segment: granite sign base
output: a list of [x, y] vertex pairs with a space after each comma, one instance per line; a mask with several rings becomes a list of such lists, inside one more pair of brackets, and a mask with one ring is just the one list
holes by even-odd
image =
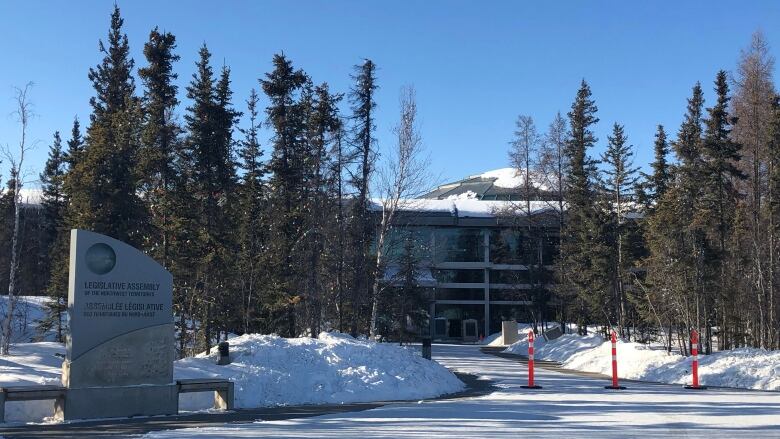
[[113, 387], [99, 387], [69, 388], [61, 405], [55, 408], [55, 418], [59, 420], [66, 420], [129, 417], [140, 416], [173, 415], [178, 414], [178, 389], [175, 383], [163, 385], [148, 385]]

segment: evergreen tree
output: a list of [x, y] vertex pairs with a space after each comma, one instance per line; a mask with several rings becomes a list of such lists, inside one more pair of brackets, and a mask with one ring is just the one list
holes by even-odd
[[[729, 90], [726, 72], [721, 70], [717, 74], [715, 83], [716, 101], [714, 106], [707, 109], [708, 117], [705, 122], [706, 127], [702, 147], [702, 153], [705, 164], [703, 168], [703, 189], [697, 214], [700, 223], [715, 251], [707, 261], [716, 273], [716, 280], [709, 289], [710, 294], [706, 297], [704, 316], [709, 320], [714, 300], [718, 302], [721, 324], [725, 329], [727, 325], [724, 319], [726, 312], [725, 307], [730, 306], [730, 297], [733, 292], [733, 272], [727, 268], [728, 249], [727, 243], [733, 230], [735, 209], [738, 195], [733, 181], [746, 178], [736, 165], [740, 158], [741, 145], [731, 139], [731, 127], [733, 120], [728, 114]], [[714, 321], [705, 320], [706, 335], [710, 336], [710, 329]], [[722, 331], [719, 338], [721, 348], [726, 348], [726, 340]], [[708, 354], [711, 350], [710, 337], [706, 337], [705, 349]]]
[[266, 74], [266, 78], [260, 81], [263, 90], [270, 100], [270, 105], [266, 108], [267, 120], [274, 133], [272, 138], [273, 152], [269, 162], [269, 169], [272, 173], [269, 184], [272, 189], [269, 199], [269, 227], [271, 236], [269, 242], [269, 269], [273, 277], [269, 288], [273, 295], [269, 304], [274, 310], [273, 318], [281, 324], [277, 326], [285, 336], [296, 336], [295, 306], [300, 300], [296, 272], [299, 268], [293, 263], [296, 243], [305, 230], [304, 161], [307, 153], [304, 140], [305, 120], [299, 96], [308, 79], [303, 71], [294, 69], [291, 61], [278, 53], [273, 59], [274, 70]]
[[307, 187], [307, 214], [302, 266], [306, 267], [306, 279], [303, 294], [305, 309], [305, 317], [310, 335], [315, 336], [319, 333], [322, 323], [322, 314], [328, 300], [324, 292], [329, 290], [333, 282], [331, 265], [332, 255], [328, 248], [327, 243], [332, 232], [334, 214], [336, 207], [334, 192], [330, 147], [340, 126], [337, 104], [342, 97], [332, 95], [326, 82], [311, 89], [311, 94], [305, 93], [304, 101], [309, 101], [306, 125], [306, 142], [308, 151], [305, 168]]
[[561, 241], [561, 258], [558, 263], [559, 291], [567, 297], [573, 294], [576, 298], [573, 309], [577, 313], [581, 333], [585, 333], [585, 324], [590, 310], [597, 316], [603, 315], [603, 305], [610, 286], [608, 248], [600, 239], [602, 235], [599, 227], [604, 221], [600, 218], [594, 199], [595, 162], [587, 155], [587, 150], [596, 144], [597, 140], [592, 130], [592, 126], [599, 121], [596, 115], [597, 109], [588, 84], [583, 80], [569, 114], [569, 133], [565, 151], [567, 164], [566, 175], [566, 197], [569, 204]]
[[145, 247], [158, 262], [170, 269], [172, 255], [170, 249], [172, 236], [174, 232], [176, 204], [174, 186], [178, 177], [176, 166], [177, 151], [180, 147], [178, 136], [181, 130], [177, 123], [173, 120], [175, 108], [178, 104], [177, 94], [178, 88], [173, 82], [179, 77], [173, 72], [173, 63], [179, 60], [179, 56], [173, 53], [176, 46], [175, 36], [169, 33], [161, 33], [156, 27], [150, 33], [148, 42], [144, 45], [144, 52], [148, 65], [137, 72], [145, 85], [142, 101], [144, 117], [141, 138], [140, 154], [137, 167], [140, 178], [140, 186], [146, 206], [150, 214], [150, 230], [145, 236]]
[[67, 203], [64, 185], [64, 179], [66, 170], [65, 153], [62, 148], [62, 142], [59, 132], [55, 132], [53, 141], [43, 171], [40, 176], [42, 195], [42, 204], [44, 215], [42, 240], [46, 251], [45, 263], [38, 266], [47, 282], [47, 293], [51, 299], [46, 304], [46, 318], [41, 321], [38, 328], [41, 333], [54, 329], [56, 332], [55, 341], [63, 341], [63, 315], [66, 311], [67, 299], [67, 290], [65, 284], [58, 279], [61, 275], [59, 266], [66, 258], [67, 249], [65, 235], [67, 229], [64, 222]]
[[229, 294], [233, 289], [232, 258], [236, 251], [230, 210], [233, 205], [235, 182], [235, 165], [232, 155], [233, 140], [232, 135], [233, 127], [239, 114], [231, 107], [230, 72], [225, 66], [222, 71], [216, 83], [210, 61], [211, 55], [205, 45], [199, 50], [200, 58], [196, 65], [197, 69], [187, 89], [187, 96], [192, 102], [185, 116], [187, 126], [186, 153], [189, 160], [190, 177], [188, 190], [196, 202], [192, 207], [195, 211], [193, 225], [196, 229], [189, 231], [195, 249], [194, 266], [198, 304], [197, 316], [201, 323], [202, 341], [208, 351], [220, 329], [224, 329], [236, 308], [236, 297]]
[[89, 100], [92, 108], [85, 146], [77, 163], [68, 173], [69, 185], [72, 191], [68, 215], [69, 224], [74, 227], [89, 229], [112, 237], [136, 246], [140, 244], [144, 218], [143, 208], [138, 197], [137, 175], [134, 171], [137, 157], [140, 115], [138, 100], [134, 97], [133, 62], [129, 55], [129, 47], [126, 35], [122, 33], [123, 20], [116, 5], [112, 14], [107, 47], [101, 42], [99, 46], [104, 58], [97, 67], [90, 69], [89, 77], [97, 94]]
[[641, 194], [642, 200], [638, 200], [644, 205], [646, 210], [652, 210], [653, 208], [663, 196], [670, 184], [671, 172], [667, 157], [670, 150], [666, 134], [663, 125], [658, 124], [654, 144], [654, 160], [651, 164], [653, 173], [649, 175], [644, 173], [641, 174], [645, 181], [641, 188], [644, 192]]
[[258, 118], [258, 110], [259, 96], [253, 88], [247, 101], [247, 112], [249, 119], [249, 127], [242, 130], [244, 137], [238, 150], [239, 166], [243, 172], [239, 187], [238, 213], [239, 231], [239, 269], [244, 275], [240, 278], [244, 310], [243, 308], [244, 331], [269, 331], [274, 329], [268, 325], [263, 293], [267, 277], [264, 260], [266, 255], [268, 234], [266, 230], [267, 218], [265, 213], [267, 193], [265, 178], [265, 166], [262, 160], [263, 153], [258, 137], [260, 122]]
[[428, 303], [423, 289], [420, 285], [421, 257], [425, 249], [414, 236], [414, 231], [402, 231], [400, 254], [398, 258], [397, 271], [392, 279], [393, 287], [393, 293], [386, 302], [388, 310], [389, 321], [384, 325], [387, 334], [395, 333], [401, 345], [414, 333], [414, 327], [425, 332], [428, 317], [427, 310]]
[[[67, 143], [68, 147], [64, 154], [64, 159], [66, 163], [68, 170], [69, 171], [74, 168], [76, 164], [80, 161], [84, 146], [84, 140], [81, 133], [80, 123], [77, 117], [74, 117], [74, 119], [71, 131], [71, 137]], [[67, 178], [64, 183], [65, 185], [67, 182]]]
[[603, 190], [606, 200], [609, 221], [605, 224], [607, 228], [607, 235], [605, 241], [610, 243], [612, 247], [612, 266], [611, 271], [613, 295], [616, 305], [615, 310], [619, 331], [623, 336], [627, 327], [627, 306], [628, 302], [626, 284], [631, 283], [627, 276], [627, 271], [633, 264], [630, 249], [629, 231], [631, 226], [627, 219], [628, 214], [635, 209], [633, 205], [634, 197], [633, 190], [638, 179], [637, 174], [638, 168], [633, 168], [633, 153], [631, 145], [628, 145], [623, 126], [616, 123], [613, 126], [612, 136], [608, 136], [608, 143], [607, 150], [602, 154], [601, 161], [605, 166], [604, 172]]
[[351, 141], [354, 155], [357, 165], [350, 182], [356, 191], [351, 218], [352, 225], [350, 246], [353, 250], [351, 295], [352, 309], [351, 333], [356, 336], [359, 326], [359, 318], [368, 314], [367, 302], [365, 293], [371, 284], [369, 263], [370, 245], [373, 233], [373, 228], [369, 211], [371, 179], [374, 171], [376, 157], [374, 132], [376, 103], [375, 94], [378, 87], [376, 77], [376, 65], [367, 58], [363, 63], [354, 67], [355, 72], [353, 76], [354, 84], [349, 94], [353, 121]]
[[[702, 329], [705, 312], [705, 296], [708, 286], [712, 281], [712, 270], [707, 261], [711, 259], [712, 251], [696, 213], [701, 198], [703, 169], [705, 162], [703, 156], [702, 134], [703, 94], [700, 84], [696, 83], [687, 102], [687, 111], [673, 146], [678, 162], [672, 169], [671, 184], [659, 199], [647, 222], [645, 238], [650, 254], [643, 264], [648, 270], [647, 280], [650, 285], [646, 293], [648, 302], [655, 305], [646, 311], [646, 317], [669, 327], [668, 337], [670, 350], [672, 329], [675, 325], [678, 334], [688, 334], [692, 328]], [[687, 354], [689, 346], [680, 342], [681, 351]]]

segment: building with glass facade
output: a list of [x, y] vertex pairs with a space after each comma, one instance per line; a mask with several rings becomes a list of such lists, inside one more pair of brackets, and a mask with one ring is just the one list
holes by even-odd
[[430, 299], [431, 330], [437, 340], [469, 340], [500, 331], [501, 321], [515, 319], [530, 322], [529, 295], [533, 287], [529, 279], [529, 268], [534, 268], [536, 289], [550, 288], [552, 280], [550, 268], [557, 253], [559, 234], [559, 218], [553, 202], [545, 199], [549, 192], [541, 191], [534, 195], [530, 215], [525, 214], [525, 204], [520, 198], [518, 190], [511, 188], [517, 182], [506, 178], [507, 173], [515, 174], [513, 169], [502, 169], [445, 185], [404, 206], [397, 216], [393, 233], [411, 235], [420, 251], [421, 269], [420, 284]]

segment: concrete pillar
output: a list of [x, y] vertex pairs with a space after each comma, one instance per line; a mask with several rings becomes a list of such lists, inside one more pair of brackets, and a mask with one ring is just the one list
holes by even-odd
[[518, 341], [518, 326], [516, 321], [512, 320], [513, 321], [502, 321], [502, 341], [504, 345], [510, 345]]
[[[490, 286], [489, 269], [485, 267], [484, 286], [484, 336], [487, 337], [490, 335], [490, 325], [489, 290]], [[489, 250], [490, 240], [490, 229], [483, 229], [484, 255], [484, 263], [489, 266], [490, 264], [490, 254]]]
[[422, 340], [422, 357], [426, 359], [431, 360], [432, 354], [432, 342], [431, 338], [427, 337], [423, 337]]
[[232, 410], [234, 407], [234, 383], [230, 382], [226, 389], [219, 390], [215, 391], [215, 397], [214, 408], [220, 410]]

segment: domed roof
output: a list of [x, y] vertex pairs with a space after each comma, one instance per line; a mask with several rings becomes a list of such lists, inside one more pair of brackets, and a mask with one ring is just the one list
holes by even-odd
[[[515, 168], [501, 168], [480, 174], [470, 176], [462, 180], [442, 185], [419, 198], [431, 199], [470, 198], [481, 200], [495, 200], [520, 201], [525, 199], [525, 171]], [[531, 200], [547, 199], [551, 189], [538, 174], [531, 173]]]

